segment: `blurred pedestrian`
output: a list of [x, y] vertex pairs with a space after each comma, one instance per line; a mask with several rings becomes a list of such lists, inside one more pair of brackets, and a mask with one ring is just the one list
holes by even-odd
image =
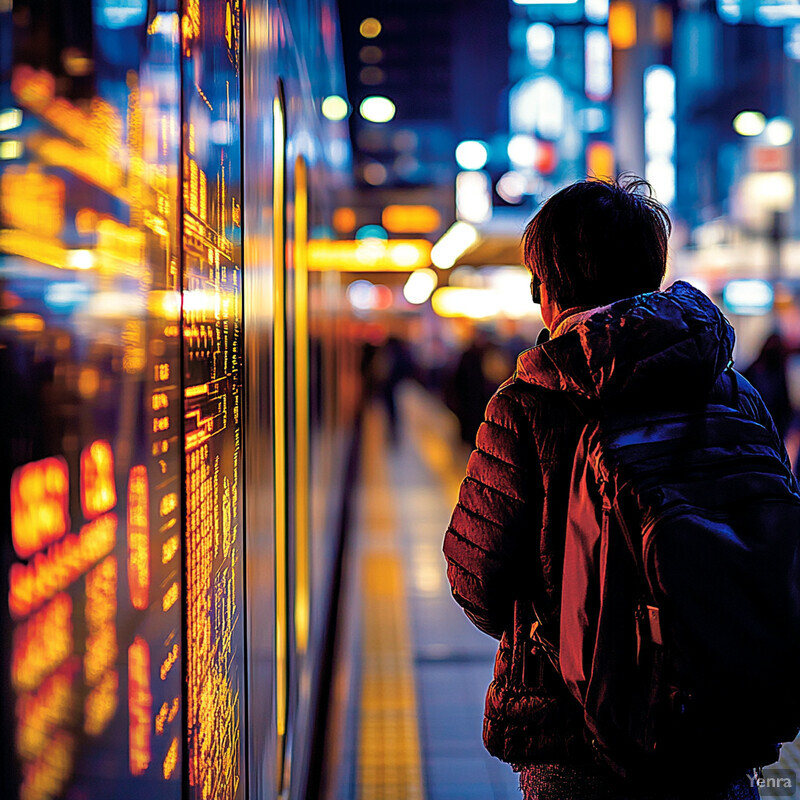
[[774, 421], [781, 438], [785, 438], [793, 418], [793, 411], [789, 395], [787, 380], [787, 348], [780, 333], [774, 332], [767, 337], [757, 358], [744, 373], [745, 378], [758, 390]]
[[395, 335], [390, 335], [382, 346], [375, 352], [372, 363], [372, 377], [374, 394], [381, 402], [386, 410], [388, 422], [390, 443], [396, 443], [398, 436], [397, 390], [400, 383], [413, 375], [413, 365], [410, 353], [405, 343]]
[[[490, 753], [515, 766], [525, 800], [647, 800], [696, 797], [705, 800], [751, 800], [759, 797], [751, 768], [775, 761], [778, 750], [775, 740], [737, 752], [739, 742], [725, 736], [680, 751], [682, 760], [668, 776], [674, 783], [668, 791], [660, 778], [622, 776], [607, 741], [602, 745], [587, 702], [644, 703], [646, 726], [659, 724], [664, 703], [683, 701], [684, 694], [665, 695], [664, 663], [654, 656], [650, 695], [633, 680], [609, 699], [603, 694], [618, 676], [586, 671], [576, 682], [593, 686], [599, 698], [580, 697], [564, 677], [565, 651], [595, 616], [629, 596], [630, 557], [642, 543], [641, 528], [630, 531], [630, 545], [613, 544], [620, 561], [613, 561], [600, 538], [580, 542], [586, 552], [564, 552], [572, 502], [579, 502], [587, 532], [608, 518], [598, 496], [574, 491], [574, 485], [592, 466], [575, 451], [589, 422], [650, 413], [658, 420], [634, 441], [640, 452], [652, 453], [652, 440], [670, 452], [670, 414], [680, 411], [689, 419], [708, 403], [726, 404], [740, 424], [759, 433], [758, 457], [776, 467], [785, 486], [792, 482], [785, 449], [757, 392], [730, 368], [734, 334], [723, 315], [702, 292], [682, 281], [662, 292], [670, 224], [666, 210], [652, 199], [648, 183], [637, 181], [581, 181], [553, 195], [527, 227], [523, 241], [534, 303], [540, 303], [547, 331], [535, 347], [520, 354], [515, 372], [490, 399], [443, 544], [454, 597], [477, 628], [500, 640], [492, 683], [487, 694], [483, 741]], [[595, 651], [591, 636], [576, 658], [590, 657], [589, 668], [610, 660], [663, 654], [659, 616], [640, 616], [644, 599], [625, 618], [624, 630], [606, 629], [597, 644], [616, 639], [618, 645]], [[585, 595], [588, 604], [571, 628], [559, 627], [564, 597], [602, 580], [603, 595]], [[562, 571], [567, 555], [588, 565], [584, 574]], [[704, 468], [680, 452], [680, 476]], [[736, 463], [731, 444], [720, 455], [719, 464]], [[702, 529], [706, 520], [689, 512], [688, 523]], [[727, 665], [717, 675], [728, 686], [733, 674]], [[723, 496], [726, 507], [744, 498]], [[636, 644], [630, 644], [630, 627], [635, 624]], [[690, 564], [708, 575], [708, 564]], [[787, 489], [794, 503], [796, 485]], [[684, 569], [679, 551], [676, 570]]]
[[485, 407], [493, 393], [508, 374], [512, 364], [505, 350], [494, 341], [487, 331], [478, 329], [474, 334], [468, 346], [460, 355], [454, 372], [446, 389], [446, 403], [458, 418], [461, 441], [471, 448], [475, 443], [475, 437], [482, 421]]
[[483, 412], [491, 394], [487, 390], [483, 367], [483, 363], [488, 347], [488, 337], [484, 331], [477, 330], [465, 350], [460, 355], [446, 391], [447, 406], [454, 412], [458, 420], [461, 440], [470, 447], [474, 446], [476, 433], [483, 418]]

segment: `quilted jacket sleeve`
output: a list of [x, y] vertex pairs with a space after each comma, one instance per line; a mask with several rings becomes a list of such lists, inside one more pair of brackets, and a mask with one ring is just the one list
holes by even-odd
[[474, 624], [481, 630], [497, 639], [512, 625], [514, 599], [520, 563], [530, 563], [525, 556], [527, 543], [535, 539], [541, 520], [534, 524], [533, 517], [536, 512], [541, 516], [541, 479], [530, 426], [518, 400], [501, 388], [490, 401], [477, 435], [476, 448], [469, 459], [466, 476], [461, 484], [458, 501], [445, 536], [443, 549], [448, 565], [447, 572], [454, 597]]

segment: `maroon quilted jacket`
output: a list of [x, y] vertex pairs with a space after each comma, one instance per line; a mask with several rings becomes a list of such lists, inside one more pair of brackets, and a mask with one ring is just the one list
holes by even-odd
[[483, 740], [490, 753], [515, 765], [538, 763], [580, 763], [592, 759], [583, 735], [582, 711], [546, 658], [532, 650], [529, 635], [534, 606], [551, 639], [557, 636], [569, 484], [576, 445], [587, 418], [614, 408], [677, 408], [703, 399], [736, 403], [744, 413], [775, 429], [759, 395], [750, 385], [735, 398], [729, 397], [729, 382], [720, 377], [730, 363], [734, 339], [732, 327], [705, 295], [682, 281], [668, 289], [623, 300], [602, 309], [566, 333], [520, 354], [515, 373], [490, 400], [444, 541], [449, 577], [454, 597], [479, 629], [500, 640], [493, 681], [487, 693]]

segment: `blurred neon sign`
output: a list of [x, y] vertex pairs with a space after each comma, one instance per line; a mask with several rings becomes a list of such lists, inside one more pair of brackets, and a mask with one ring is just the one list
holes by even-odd
[[532, 65], [542, 69], [548, 66], [554, 55], [555, 39], [555, 29], [547, 23], [537, 22], [529, 26], [526, 32], [526, 46], [528, 58]]
[[142, 24], [146, 18], [147, 4], [146, 0], [99, 0], [95, 5], [97, 23], [105, 28], [118, 29]]
[[668, 66], [656, 65], [647, 68], [644, 77], [645, 135], [645, 153], [646, 157], [645, 176], [652, 185], [659, 201], [668, 206], [674, 202], [676, 193], [675, 147], [676, 139], [675, 110], [676, 93], [674, 72]]
[[54, 732], [68, 722], [72, 713], [73, 685], [76, 669], [76, 663], [67, 662], [47, 678], [36, 692], [21, 694], [16, 705], [16, 716], [18, 721], [17, 740], [17, 751], [23, 760], [32, 761], [41, 757], [48, 747]]
[[13, 472], [11, 484], [12, 539], [16, 553], [21, 558], [27, 558], [63, 536], [69, 528], [68, 495], [69, 483], [67, 462], [61, 457], [49, 457], [20, 467]]
[[9, 576], [9, 608], [12, 616], [16, 619], [24, 618], [37, 609], [58, 592], [65, 590], [95, 563], [113, 550], [116, 541], [117, 519], [116, 514], [106, 514], [83, 526], [79, 534], [68, 534], [63, 540], [55, 542], [45, 553], [37, 553], [29, 564], [12, 564]]
[[731, 280], [723, 289], [723, 301], [727, 309], [734, 314], [752, 316], [766, 314], [772, 309], [774, 301], [774, 292], [772, 286], [766, 281], [758, 279]]
[[603, 28], [590, 28], [585, 32], [585, 92], [588, 98], [595, 101], [601, 101], [609, 98], [612, 90], [612, 54], [611, 43], [607, 31]]
[[109, 556], [92, 570], [86, 577], [86, 601], [85, 610], [87, 630], [86, 649], [84, 656], [84, 671], [87, 685], [93, 687], [86, 700], [84, 730], [93, 735], [99, 735], [111, 721], [117, 706], [118, 675], [114, 668], [118, 653], [116, 629], [118, 568], [116, 556]]
[[547, 139], [557, 139], [563, 134], [565, 98], [562, 86], [556, 79], [548, 75], [541, 76], [524, 80], [511, 90], [509, 103], [510, 113], [510, 126], [513, 133], [531, 133], [535, 131]]
[[68, 594], [60, 593], [46, 606], [13, 632], [12, 659], [11, 675], [14, 688], [18, 691], [28, 691], [38, 688], [47, 676], [65, 661], [73, 651], [72, 600]]
[[28, 231], [42, 236], [53, 237], [58, 235], [62, 230], [64, 219], [65, 184], [63, 180], [53, 175], [47, 175], [37, 168], [24, 169], [17, 166], [6, 169], [0, 177], [0, 206], [6, 226]]
[[423, 239], [404, 239], [392, 240], [366, 239], [364, 240], [337, 240], [333, 241], [319, 240], [309, 242], [308, 256], [310, 270], [367, 271], [407, 271], [430, 265], [431, 242]]
[[152, 697], [150, 685], [150, 653], [148, 643], [138, 635], [128, 649], [128, 696], [129, 718], [129, 766], [132, 775], [141, 775], [146, 771], [151, 761], [151, 733]]
[[602, 24], [607, 23], [609, 11], [609, 0], [585, 0], [585, 14], [589, 22], [596, 24]]
[[719, 15], [723, 20], [732, 24], [754, 22], [767, 26], [777, 26], [787, 24], [793, 24], [800, 20], [800, 0], [717, 0], [717, 8]]
[[81, 497], [83, 512], [86, 517], [91, 519], [113, 508], [117, 501], [114, 476], [114, 460], [111, 446], [107, 441], [98, 440], [82, 451], [81, 458]]
[[128, 490], [128, 579], [131, 605], [138, 610], [145, 610], [149, 604], [150, 573], [149, 568], [150, 543], [149, 520], [149, 495], [147, 471], [145, 465], [138, 465], [131, 468], [129, 475]]
[[38, 71], [22, 64], [14, 69], [11, 85], [13, 94], [22, 106], [32, 111], [52, 125], [55, 129], [87, 147], [93, 152], [100, 152], [105, 156], [108, 151], [114, 151], [118, 156], [120, 168], [124, 161], [122, 157], [122, 136], [123, 126], [119, 114], [111, 104], [99, 98], [93, 98], [91, 106], [91, 113], [87, 113], [65, 99], [55, 96], [55, 77], [45, 70]]
[[441, 213], [435, 208], [428, 205], [389, 205], [382, 211], [382, 223], [385, 228], [394, 233], [430, 233], [438, 230], [442, 222]]

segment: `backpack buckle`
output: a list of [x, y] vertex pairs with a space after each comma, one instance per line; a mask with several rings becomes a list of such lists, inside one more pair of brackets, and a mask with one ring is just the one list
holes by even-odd
[[663, 646], [663, 639], [660, 621], [660, 612], [658, 608], [654, 606], [647, 605], [646, 607], [651, 641], [656, 644]]

